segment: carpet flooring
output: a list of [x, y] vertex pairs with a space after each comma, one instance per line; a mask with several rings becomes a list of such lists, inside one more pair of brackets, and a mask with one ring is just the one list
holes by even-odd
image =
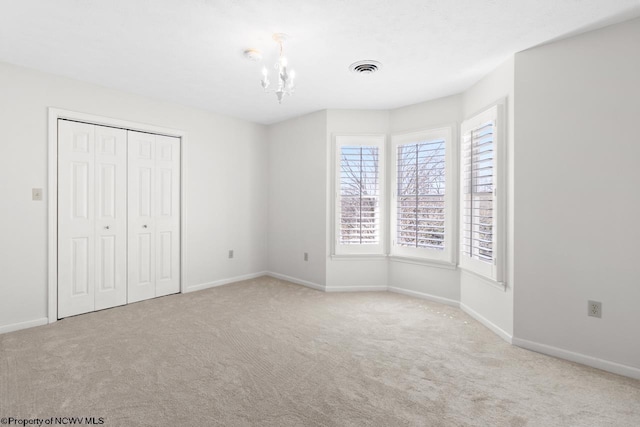
[[640, 426], [640, 382], [511, 346], [458, 309], [393, 293], [324, 293], [268, 277], [261, 278], [187, 294], [174, 295], [65, 319], [50, 325], [0, 335], [0, 417], [30, 418], [71, 417], [102, 417], [104, 426], [571, 426]]

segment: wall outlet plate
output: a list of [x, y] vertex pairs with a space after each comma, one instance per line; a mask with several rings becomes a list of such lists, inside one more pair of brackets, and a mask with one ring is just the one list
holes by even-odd
[[32, 200], [37, 201], [41, 201], [43, 198], [43, 189], [41, 188], [32, 188]]
[[599, 318], [603, 317], [602, 316], [602, 303], [598, 301], [594, 301], [590, 300], [588, 302], [588, 316]]

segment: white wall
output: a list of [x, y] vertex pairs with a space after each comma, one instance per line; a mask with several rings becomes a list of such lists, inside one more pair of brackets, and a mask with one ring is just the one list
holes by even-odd
[[[314, 113], [269, 126], [268, 131], [269, 150], [268, 205], [268, 267], [269, 271], [287, 278], [301, 280], [320, 287], [325, 287], [326, 269], [326, 160], [327, 156], [326, 137], [326, 110]], [[304, 261], [303, 252], [309, 253], [309, 261]]]
[[[456, 305], [460, 297], [459, 274], [458, 270], [426, 266], [387, 258], [332, 256], [332, 242], [334, 238], [334, 139], [335, 135], [354, 134], [390, 134], [393, 130], [399, 133], [450, 125], [457, 127], [461, 114], [461, 96], [454, 96], [394, 110], [330, 110], [286, 121], [269, 127], [270, 156], [269, 239], [269, 271], [302, 282], [326, 286], [326, 290], [375, 290], [390, 287], [440, 299]], [[299, 193], [305, 186], [313, 190], [294, 199], [289, 194], [292, 188]], [[324, 225], [319, 228], [320, 218], [317, 209], [325, 208]], [[290, 184], [291, 176], [304, 175], [304, 180]], [[310, 251], [310, 262], [301, 261], [304, 250]], [[324, 247], [318, 242], [318, 231], [325, 233]], [[324, 249], [324, 258], [320, 259], [313, 254], [320, 249]], [[388, 219], [389, 207], [386, 202], [384, 212]], [[318, 270], [322, 267], [326, 269], [325, 276]], [[319, 138], [324, 138], [324, 145], [320, 145]], [[388, 241], [388, 229], [383, 231]], [[320, 187], [320, 179], [324, 179], [324, 185]]]
[[390, 110], [390, 121], [389, 126], [391, 134], [409, 132], [452, 125], [459, 125], [462, 117], [462, 94], [451, 96]]
[[[427, 266], [396, 259], [390, 257], [388, 282], [390, 287], [441, 299], [449, 303], [457, 303], [460, 299], [460, 278], [459, 271], [455, 269]], [[453, 134], [454, 142], [457, 143], [457, 133], [462, 115], [461, 104], [461, 95], [456, 95], [391, 110], [390, 117], [389, 131], [391, 135], [449, 126], [453, 127]], [[457, 211], [454, 216], [454, 242], [458, 241], [455, 231], [458, 216]], [[391, 170], [390, 162], [387, 170]]]
[[[634, 367], [640, 379], [640, 266], [638, 261], [640, 236], [640, 140], [638, 128], [640, 117], [640, 19], [620, 24], [516, 54], [516, 185], [515, 216], [516, 252], [515, 334], [519, 338], [562, 350], [560, 357], [574, 357], [566, 351]], [[587, 303], [589, 299], [601, 301], [603, 306], [602, 319], [587, 317]]]
[[[355, 258], [331, 256], [332, 244], [335, 239], [334, 227], [335, 211], [335, 139], [335, 135], [362, 134], [387, 134], [389, 125], [389, 114], [387, 110], [327, 110], [327, 119], [326, 142], [328, 155], [325, 161], [327, 173], [327, 227], [326, 237], [327, 241], [327, 287], [334, 290], [341, 289], [345, 290], [362, 289], [386, 289], [388, 280], [388, 264], [386, 258], [373, 258], [369, 257]], [[383, 215], [388, 215], [386, 206], [382, 206]]]
[[511, 57], [467, 91], [463, 93], [462, 100], [463, 120], [469, 119], [501, 99], [506, 99], [507, 138], [506, 153], [508, 169], [506, 179], [507, 187], [506, 192], [507, 196], [506, 249], [506, 257], [507, 277], [505, 290], [491, 285], [473, 275], [462, 272], [460, 281], [461, 289], [461, 307], [480, 320], [505, 339], [510, 341], [513, 334], [513, 310], [514, 290], [518, 285], [514, 283], [514, 207], [515, 189], [513, 177], [514, 165], [514, 118], [516, 114], [514, 104], [514, 59]]
[[[185, 169], [187, 184], [187, 286], [191, 287], [266, 270], [267, 157], [266, 130], [261, 126], [190, 108], [165, 103], [77, 81], [0, 63], [0, 128], [3, 132], [0, 147], [0, 295], [0, 332], [42, 321], [47, 315], [47, 108], [52, 107], [188, 131], [187, 163]], [[44, 201], [31, 201], [31, 188], [45, 188]], [[236, 259], [227, 259], [227, 249], [235, 249]]]
[[[334, 238], [334, 191], [332, 187], [335, 174], [334, 165], [334, 136], [344, 134], [386, 134], [389, 143], [392, 134], [440, 127], [444, 125], [452, 125], [456, 128], [461, 112], [461, 96], [453, 96], [393, 110], [327, 110], [327, 143], [329, 154], [327, 161], [328, 179], [327, 220], [327, 289], [346, 290], [384, 289], [388, 287], [418, 295], [436, 298], [446, 302], [455, 304], [460, 300], [459, 273], [454, 269], [432, 267], [393, 258], [351, 257], [331, 256], [331, 245]], [[384, 215], [388, 220], [390, 207], [388, 203], [390, 176], [387, 172], [386, 193], [388, 197], [383, 209]], [[391, 153], [387, 150], [386, 170], [391, 171]], [[383, 230], [388, 250], [389, 244], [389, 230], [385, 226]]]

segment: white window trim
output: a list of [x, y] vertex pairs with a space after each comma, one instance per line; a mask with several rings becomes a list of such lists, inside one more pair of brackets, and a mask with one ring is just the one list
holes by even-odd
[[384, 254], [345, 254], [341, 255], [337, 254], [332, 254], [329, 258], [333, 261], [362, 261], [381, 260], [385, 261], [388, 259], [388, 255]]
[[[438, 266], [447, 265], [455, 266], [454, 256], [456, 252], [454, 248], [456, 244], [455, 202], [458, 190], [457, 175], [457, 146], [454, 142], [454, 125], [432, 129], [393, 135], [391, 139], [391, 175], [390, 220], [389, 224], [390, 236], [390, 255], [402, 260], [415, 259], [421, 264]], [[413, 248], [396, 245], [397, 207], [397, 148], [401, 145], [436, 139], [445, 139], [445, 230], [444, 249], [440, 250], [424, 248]]]
[[[361, 134], [359, 135], [336, 135], [334, 139], [333, 150], [333, 174], [334, 178], [333, 183], [333, 213], [334, 211], [333, 220], [333, 247], [332, 256], [357, 255], [385, 255], [386, 241], [386, 214], [385, 210], [386, 202], [386, 177], [385, 173], [386, 165], [386, 157], [385, 153], [386, 139], [386, 134]], [[380, 239], [378, 244], [349, 244], [351, 245], [340, 244], [340, 175], [341, 146], [377, 146], [379, 151], [378, 166], [380, 191], [379, 200], [380, 217], [379, 218], [380, 223], [379, 227]]]
[[458, 268], [456, 263], [445, 261], [432, 260], [428, 259], [412, 257], [394, 256], [392, 255], [388, 258], [390, 262], [410, 264], [424, 266], [433, 268], [437, 268], [449, 270], [455, 270]]
[[[477, 260], [470, 257], [462, 252], [463, 245], [459, 242], [459, 267], [466, 271], [491, 281], [501, 288], [505, 288], [506, 244], [506, 180], [505, 174], [507, 169], [505, 149], [508, 139], [506, 128], [505, 108], [506, 100], [501, 100], [482, 112], [464, 121], [461, 126], [459, 142], [460, 152], [460, 163], [463, 159], [462, 146], [464, 135], [490, 120], [495, 120], [494, 139], [494, 188], [493, 247], [494, 260], [493, 264]], [[464, 216], [464, 194], [460, 190], [459, 205], [459, 235], [463, 236]], [[460, 185], [464, 184], [462, 175], [464, 171], [460, 164]]]

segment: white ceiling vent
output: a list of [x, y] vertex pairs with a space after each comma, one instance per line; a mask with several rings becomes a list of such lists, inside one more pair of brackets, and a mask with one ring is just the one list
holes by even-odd
[[365, 60], [359, 61], [354, 63], [349, 66], [349, 70], [357, 74], [372, 74], [378, 71], [382, 68], [382, 64], [380, 62], [372, 60]]

